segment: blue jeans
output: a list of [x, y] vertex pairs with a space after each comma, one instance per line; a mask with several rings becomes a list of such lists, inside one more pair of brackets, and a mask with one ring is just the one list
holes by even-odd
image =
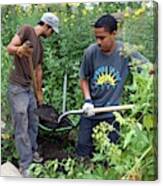
[[[77, 147], [76, 151], [78, 156], [87, 156], [92, 157], [93, 149], [92, 136], [91, 138], [93, 128], [100, 123], [100, 122], [105, 121], [108, 123], [112, 124], [115, 129], [119, 132], [120, 131], [120, 127], [119, 123], [115, 121], [115, 117], [113, 117], [105, 119], [99, 120], [101, 119], [90, 119], [82, 116], [79, 122], [79, 134], [78, 138]], [[115, 131], [113, 131], [108, 134], [108, 138], [110, 139], [111, 143], [117, 143], [119, 138], [119, 134]]]
[[16, 148], [19, 154], [20, 158], [19, 166], [24, 169], [28, 168], [33, 158], [33, 152], [37, 151], [38, 146], [37, 144], [38, 124], [38, 118], [33, 112], [37, 105], [33, 90], [31, 87], [24, 87], [11, 84], [10, 83], [8, 91], [9, 101], [11, 107], [11, 111], [12, 121], [14, 128], [14, 132], [15, 138]]

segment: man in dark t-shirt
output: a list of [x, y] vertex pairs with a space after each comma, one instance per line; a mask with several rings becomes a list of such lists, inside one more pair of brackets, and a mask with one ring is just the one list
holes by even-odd
[[[9, 91], [8, 91], [11, 108], [12, 119], [15, 131], [15, 135], [16, 147], [20, 157], [19, 167], [20, 165], [20, 171], [24, 177], [29, 177], [28, 167], [33, 160], [37, 162], [41, 162], [42, 160], [37, 151], [38, 147], [36, 139], [38, 132], [38, 118], [33, 111], [37, 108], [37, 104], [42, 104], [43, 100], [42, 83], [42, 74], [43, 52], [43, 48], [41, 42], [40, 37], [46, 38], [51, 36], [53, 32], [58, 33], [59, 18], [53, 14], [49, 12], [44, 13], [39, 22], [34, 28], [29, 25], [25, 25], [21, 27], [21, 28], [12, 39], [7, 48], [9, 54], [14, 56], [13, 67], [11, 70], [9, 80]], [[34, 74], [35, 84], [36, 85], [35, 94], [34, 94], [32, 74]], [[32, 48], [24, 47], [24, 42], [25, 44], [27, 40], [32, 46]], [[32, 62], [33, 70], [31, 70], [29, 59], [29, 57], [32, 57]]]
[[[93, 127], [95, 127], [100, 121], [105, 121], [112, 125], [116, 130], [109, 133], [108, 137], [112, 143], [117, 143], [119, 138], [118, 134], [120, 129], [119, 123], [115, 121], [115, 117], [111, 112], [99, 114], [95, 114], [93, 110], [94, 107], [102, 107], [118, 105], [120, 104], [120, 97], [122, 93], [123, 89], [129, 70], [129, 58], [121, 55], [121, 52], [124, 46], [122, 42], [116, 40], [117, 22], [115, 18], [108, 14], [103, 16], [97, 20], [94, 26], [94, 30], [96, 39], [96, 44], [93, 44], [88, 47], [85, 52], [84, 55], [80, 70], [80, 83], [81, 87], [85, 100], [83, 107], [84, 113], [85, 111], [85, 116], [81, 116], [80, 122], [79, 135], [77, 146], [77, 155], [87, 157], [85, 156], [91, 157], [93, 150], [92, 140], [91, 136]], [[143, 64], [149, 61], [138, 52], [133, 52], [131, 57], [139, 59]]]

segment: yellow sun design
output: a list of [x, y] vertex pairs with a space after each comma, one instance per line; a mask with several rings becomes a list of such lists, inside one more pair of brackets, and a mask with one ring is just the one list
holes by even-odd
[[114, 76], [115, 75], [107, 74], [103, 74], [101, 75], [100, 75], [97, 81], [97, 83], [98, 85], [109, 84], [113, 86], [115, 86], [116, 82], [116, 80]]

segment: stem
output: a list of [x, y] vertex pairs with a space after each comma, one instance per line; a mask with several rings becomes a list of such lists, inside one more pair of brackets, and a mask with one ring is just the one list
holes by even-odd
[[128, 176], [129, 172], [132, 172], [140, 163], [144, 158], [150, 151], [152, 148], [152, 144], [151, 146], [146, 149], [148, 150], [145, 150], [145, 151], [142, 155], [136, 162], [132, 168], [120, 179], [124, 179]]

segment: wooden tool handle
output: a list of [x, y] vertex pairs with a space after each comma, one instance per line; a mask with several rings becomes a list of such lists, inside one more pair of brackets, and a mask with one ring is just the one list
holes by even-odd
[[35, 95], [36, 97], [37, 95], [37, 85], [35, 75], [33, 64], [32, 60], [32, 56], [30, 56], [28, 57], [29, 63], [31, 74], [32, 82]]
[[120, 110], [124, 110], [131, 109], [135, 106], [133, 105], [123, 105], [119, 106], [112, 106], [95, 108], [94, 109], [93, 111], [96, 113], [109, 112]]

